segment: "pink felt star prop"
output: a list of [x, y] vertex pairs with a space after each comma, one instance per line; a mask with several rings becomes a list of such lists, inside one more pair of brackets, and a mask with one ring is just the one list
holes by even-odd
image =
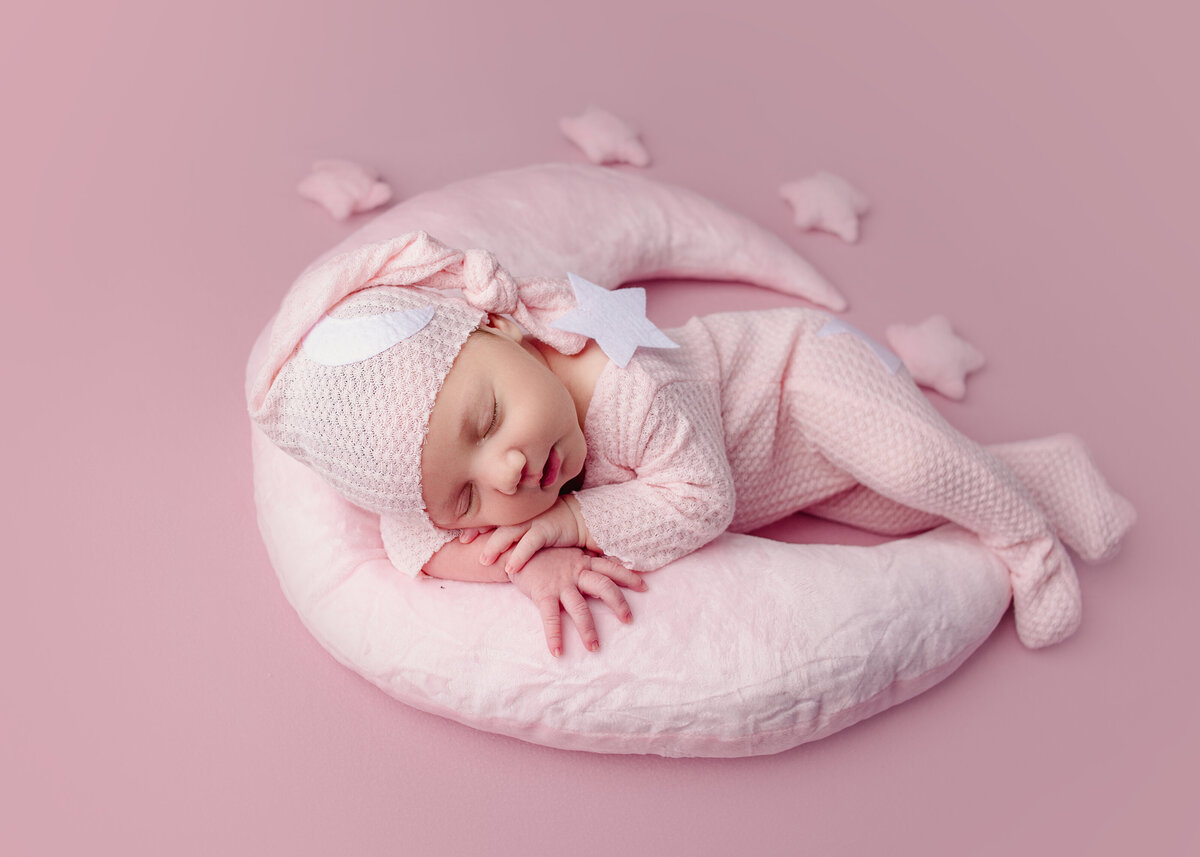
[[551, 323], [552, 327], [593, 338], [609, 358], [623, 369], [627, 365], [637, 347], [675, 348], [679, 346], [647, 319], [645, 312], [646, 301], [644, 289], [636, 287], [608, 290], [570, 272], [568, 276], [575, 293], [578, 305]]
[[350, 214], [365, 212], [381, 206], [391, 199], [392, 193], [390, 186], [380, 180], [376, 172], [353, 162], [341, 160], [324, 160], [315, 162], [309, 175], [298, 184], [297, 191], [301, 196], [321, 204], [337, 220], [345, 220]]
[[559, 126], [564, 135], [573, 143], [580, 148], [591, 162], [598, 164], [625, 163], [640, 167], [650, 164], [650, 155], [638, 137], [638, 133], [622, 120], [604, 110], [590, 106], [581, 116], [560, 119]]
[[779, 193], [793, 208], [795, 225], [802, 230], [820, 229], [837, 235], [850, 244], [856, 242], [859, 235], [859, 216], [866, 213], [869, 208], [869, 201], [863, 194], [839, 176], [823, 171], [806, 178], [784, 184], [779, 189]]
[[965, 394], [965, 376], [983, 366], [986, 360], [980, 351], [954, 333], [949, 322], [944, 316], [936, 315], [915, 326], [897, 324], [888, 327], [884, 336], [904, 362], [914, 380], [920, 385], [932, 388], [951, 399], [962, 399]]

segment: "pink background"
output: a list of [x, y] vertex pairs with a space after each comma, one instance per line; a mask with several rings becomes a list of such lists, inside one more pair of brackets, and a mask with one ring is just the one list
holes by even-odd
[[[1200, 129], [1193, 3], [945, 1], [699, 4], [615, 0], [566, 15], [552, 3], [195, 3], [121, 2], [9, 9], [0, 39], [5, 121], [4, 506], [0, 852], [7, 854], [729, 854], [836, 854], [1197, 853], [1196, 610], [1200, 587], [1194, 548], [1197, 262]], [[381, 168], [401, 197], [483, 171], [547, 160], [582, 160], [555, 125], [594, 102], [638, 125], [656, 161], [647, 173], [709, 194], [779, 232], [846, 291], [853, 323], [878, 336], [887, 324], [943, 312], [991, 358], [960, 405], [937, 401], [953, 421], [986, 442], [1077, 430], [1143, 517], [1120, 557], [1082, 570], [1086, 624], [1068, 643], [1036, 654], [1019, 646], [1009, 618], [963, 669], [925, 696], [824, 741], [771, 757], [720, 761], [603, 756], [557, 751], [471, 730], [400, 705], [333, 661], [307, 634], [279, 590], [256, 533], [240, 373], [252, 339], [299, 268], [349, 231], [292, 190], [313, 158], [346, 156]], [[874, 200], [860, 245], [794, 231], [776, 186], [821, 168], [844, 174]], [[780, 304], [780, 297], [736, 285], [695, 292], [675, 285], [652, 289], [652, 315], [669, 324], [696, 310]]]

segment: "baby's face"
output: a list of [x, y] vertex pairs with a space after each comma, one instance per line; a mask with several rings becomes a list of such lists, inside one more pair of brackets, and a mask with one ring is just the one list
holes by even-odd
[[442, 529], [495, 527], [523, 522], [551, 508], [563, 485], [582, 472], [587, 448], [573, 401], [564, 384], [553, 374], [536, 350], [520, 343], [518, 330], [509, 323], [472, 334], [461, 350], [436, 399], [422, 453], [422, 493], [432, 522]]

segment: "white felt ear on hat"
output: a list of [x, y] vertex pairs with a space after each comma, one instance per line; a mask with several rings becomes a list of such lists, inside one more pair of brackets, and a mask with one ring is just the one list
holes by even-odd
[[325, 315], [302, 340], [301, 348], [308, 358], [327, 366], [340, 366], [360, 362], [377, 355], [410, 337], [424, 328], [434, 316], [434, 306], [344, 319]]

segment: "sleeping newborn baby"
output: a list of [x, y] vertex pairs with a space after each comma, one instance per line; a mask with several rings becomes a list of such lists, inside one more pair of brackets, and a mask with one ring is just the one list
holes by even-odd
[[620, 587], [645, 588], [640, 576], [699, 548], [727, 529], [744, 533], [801, 510], [893, 536], [920, 531], [949, 521], [973, 531], [1009, 569], [1019, 637], [1033, 648], [1070, 636], [1080, 621], [1080, 590], [1063, 541], [1087, 561], [1111, 554], [1134, 519], [1130, 505], [1109, 489], [1080, 442], [1070, 435], [985, 449], [956, 431], [937, 414], [897, 359], [870, 339], [822, 312], [799, 308], [705, 316], [667, 333], [674, 348], [642, 348], [615, 361], [595, 341], [552, 325], [575, 301], [567, 280], [513, 278], [485, 251], [453, 251], [421, 232], [396, 240], [378, 274], [342, 299], [278, 367], [253, 417], [276, 444], [317, 471], [351, 502], [380, 514], [384, 545], [393, 564], [404, 573], [462, 580], [512, 581], [537, 604], [552, 654], [562, 652], [561, 612], [564, 607], [590, 651], [599, 646], [586, 595], [600, 599], [626, 622], [632, 617]]

